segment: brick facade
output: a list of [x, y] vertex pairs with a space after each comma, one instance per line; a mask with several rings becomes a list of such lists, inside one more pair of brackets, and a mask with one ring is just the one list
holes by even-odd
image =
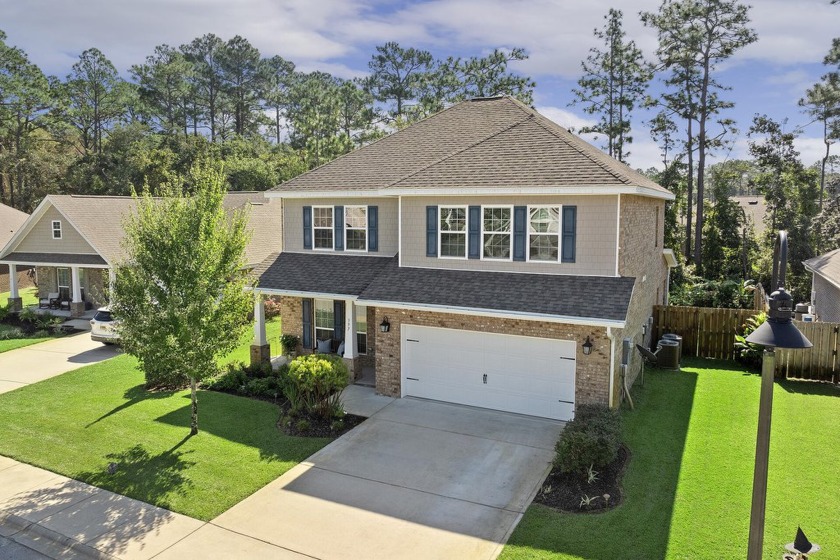
[[[634, 344], [643, 342], [643, 327], [652, 312], [653, 305], [664, 303], [665, 288], [668, 277], [668, 268], [663, 256], [664, 222], [664, 201], [640, 196], [622, 195], [621, 200], [619, 235], [619, 274], [636, 279], [624, 329], [615, 330], [616, 345], [615, 364], [615, 372], [618, 377], [621, 358], [622, 340], [627, 337], [631, 338]], [[632, 385], [641, 369], [641, 359], [633, 345], [628, 375], [628, 385]], [[613, 402], [617, 403], [621, 388], [617, 378], [614, 388]]]
[[[386, 315], [391, 326], [389, 333], [376, 332], [376, 393], [397, 397], [401, 397], [401, 324], [407, 324], [565, 340], [576, 341], [577, 352], [575, 401], [579, 404], [591, 403], [608, 405], [609, 391], [609, 367], [610, 347], [605, 328], [526, 320], [493, 318], [433, 312], [376, 308], [375, 324], [380, 324]], [[591, 339], [594, 348], [589, 356], [583, 356], [582, 344], [588, 335]]]

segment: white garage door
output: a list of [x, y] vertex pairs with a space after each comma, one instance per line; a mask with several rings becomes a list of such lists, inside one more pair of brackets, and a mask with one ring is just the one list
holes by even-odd
[[517, 413], [563, 420], [572, 420], [574, 412], [576, 343], [567, 341], [408, 325], [402, 325], [402, 392], [404, 396], [413, 396]]

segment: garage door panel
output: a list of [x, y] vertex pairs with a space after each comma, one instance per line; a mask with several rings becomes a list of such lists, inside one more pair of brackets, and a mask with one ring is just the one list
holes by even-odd
[[403, 325], [404, 348], [403, 357], [403, 393], [407, 396], [414, 396], [543, 417], [568, 420], [573, 417], [574, 407], [576, 343], [568, 341], [409, 325]]

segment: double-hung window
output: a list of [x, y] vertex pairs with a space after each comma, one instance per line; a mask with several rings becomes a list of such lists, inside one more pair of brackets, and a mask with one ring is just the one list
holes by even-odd
[[312, 208], [313, 216], [313, 235], [314, 243], [313, 247], [316, 249], [328, 249], [332, 250], [334, 247], [334, 228], [333, 215], [334, 209], [330, 206], [316, 206]]
[[346, 250], [351, 251], [367, 251], [367, 206], [346, 206], [344, 211]]
[[459, 258], [466, 258], [467, 254], [467, 207], [463, 206], [456, 206], [452, 207], [444, 206], [439, 206], [439, 253], [440, 257]]
[[560, 235], [561, 230], [560, 225], [561, 207], [557, 206], [537, 206], [529, 207], [528, 238], [528, 261], [540, 261], [559, 262]]
[[510, 260], [512, 252], [512, 215], [513, 211], [511, 206], [499, 207], [488, 207], [482, 207], [482, 258], [487, 259]]
[[60, 220], [53, 220], [51, 226], [52, 224], [52, 239], [62, 239], [62, 225]]
[[334, 338], [335, 320], [333, 300], [325, 300], [315, 299], [314, 304], [315, 332], [316, 340], [326, 340]]
[[356, 328], [357, 350], [358, 354], [367, 354], [367, 307], [363, 306], [356, 306]]

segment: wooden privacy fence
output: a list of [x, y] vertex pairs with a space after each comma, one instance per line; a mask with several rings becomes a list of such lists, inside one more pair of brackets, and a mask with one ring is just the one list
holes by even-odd
[[[683, 355], [729, 360], [735, 359], [735, 334], [741, 332], [741, 328], [748, 318], [758, 314], [756, 310], [665, 306], [654, 306], [654, 340], [658, 341], [664, 333], [674, 333], [683, 337]], [[838, 382], [840, 378], [840, 323], [809, 323], [794, 321], [796, 325], [814, 345], [814, 348], [794, 350], [778, 349], [776, 356], [776, 374], [783, 377]]]

